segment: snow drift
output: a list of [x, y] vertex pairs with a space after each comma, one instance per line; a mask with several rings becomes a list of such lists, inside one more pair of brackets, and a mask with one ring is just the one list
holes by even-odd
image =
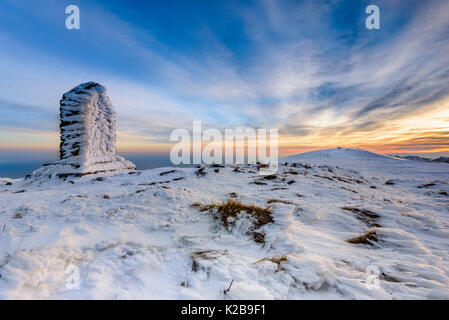
[[[74, 178], [32, 181], [20, 179], [0, 180], [0, 298], [7, 299], [139, 299], [435, 299], [449, 299], [449, 165], [393, 159], [338, 149], [339, 156], [327, 157], [328, 151], [307, 154], [307, 161], [283, 159], [276, 175], [265, 177], [259, 175], [255, 165], [224, 166], [215, 165], [202, 168], [162, 168], [149, 170], [112, 173]], [[261, 208], [272, 215], [262, 225], [256, 215], [243, 211], [224, 222], [216, 209], [229, 199], [243, 203], [242, 208]], [[68, 286], [68, 269], [74, 266], [79, 270], [79, 289]], [[336, 165], [337, 157], [346, 159]]]

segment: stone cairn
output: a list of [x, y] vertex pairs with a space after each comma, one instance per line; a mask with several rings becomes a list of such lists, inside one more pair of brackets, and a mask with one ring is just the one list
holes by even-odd
[[127, 170], [135, 170], [135, 165], [131, 162], [116, 154], [116, 116], [112, 105], [106, 93], [106, 88], [96, 82], [90, 82], [81, 84], [64, 94], [60, 103], [60, 133], [61, 137], [60, 148], [60, 161], [49, 163], [34, 171], [30, 176], [35, 178], [50, 177], [66, 178], [71, 177], [80, 177], [84, 175]]

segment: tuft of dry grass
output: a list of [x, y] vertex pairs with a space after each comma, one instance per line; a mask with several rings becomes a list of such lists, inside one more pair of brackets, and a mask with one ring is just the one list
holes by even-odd
[[252, 233], [253, 237], [256, 242], [263, 243], [265, 235], [254, 231], [264, 225], [273, 222], [271, 206], [265, 207], [260, 207], [253, 204], [243, 204], [241, 201], [229, 199], [226, 202], [204, 205], [199, 202], [192, 203], [192, 206], [202, 212], [208, 211], [214, 214], [215, 218], [220, 220], [224, 227], [228, 229], [233, 226], [238, 215], [243, 213], [253, 218], [253, 228], [248, 232]]
[[346, 206], [342, 208], [343, 210], [352, 212], [357, 214], [356, 218], [365, 223], [370, 227], [382, 227], [378, 222], [379, 218], [381, 217], [377, 214], [369, 210], [365, 209], [361, 209], [359, 208]]
[[306, 163], [300, 163], [299, 165], [304, 168], [307, 169], [311, 169], [312, 167], [310, 164]]
[[230, 283], [230, 284], [227, 289], [223, 291], [225, 295], [229, 292], [232, 286], [234, 280], [232, 279]]
[[208, 249], [210, 250], [198, 250], [193, 252], [192, 254], [192, 258], [196, 257], [199, 258], [206, 260], [211, 260], [216, 259], [220, 256], [226, 255], [227, 254], [227, 250], [223, 251], [212, 250]]
[[347, 243], [358, 244], [363, 244], [373, 246], [373, 244], [379, 241], [378, 235], [377, 234], [375, 230], [371, 230], [365, 234], [345, 241], [349, 242]]
[[19, 211], [17, 211], [13, 217], [13, 219], [22, 219], [23, 217], [21, 212]]
[[265, 163], [261, 163], [256, 165], [257, 169], [264, 168], [268, 168], [269, 166], [269, 165]]
[[282, 268], [281, 263], [287, 261], [287, 256], [285, 255], [281, 256], [274, 256], [271, 258], [264, 258], [257, 261], [252, 264], [256, 264], [265, 261], [269, 261], [273, 263], [277, 264], [277, 268], [275, 272], [277, 272], [281, 270], [286, 270]]
[[196, 176], [198, 177], [202, 177], [206, 175], [208, 173], [204, 170], [207, 168], [203, 167], [201, 167], [195, 171]]
[[288, 256], [284, 255], [279, 257], [278, 256], [274, 256], [271, 258], [264, 258], [257, 261], [252, 264], [256, 264], [265, 261], [269, 261], [271, 262], [279, 265], [280, 264], [283, 262], [287, 261], [287, 257]]
[[221, 221], [225, 227], [229, 227], [231, 223], [229, 218], [236, 218], [238, 214], [242, 213], [242, 212], [256, 219], [255, 226], [258, 228], [264, 225], [273, 221], [271, 214], [271, 207], [267, 207], [263, 208], [252, 204], [244, 204], [240, 201], [229, 199], [228, 198], [227, 202], [218, 203], [214, 203], [207, 205], [202, 205], [197, 202], [192, 205], [196, 207], [201, 211], [212, 211], [216, 212]]
[[260, 243], [265, 244], [265, 233], [255, 232], [253, 232], [253, 238], [256, 243]]
[[293, 202], [287, 200], [279, 199], [271, 199], [266, 202], [269, 204], [278, 203], [289, 204], [293, 204]]
[[261, 185], [267, 185], [267, 183], [259, 181], [255, 180], [257, 181], [250, 182], [250, 184]]

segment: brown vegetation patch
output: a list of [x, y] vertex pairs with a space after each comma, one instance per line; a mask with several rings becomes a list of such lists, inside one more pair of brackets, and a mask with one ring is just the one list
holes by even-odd
[[378, 224], [378, 221], [380, 217], [379, 215], [369, 210], [365, 209], [361, 209], [359, 208], [346, 206], [341, 209], [352, 212], [357, 214], [357, 218], [368, 225], [370, 227], [380, 227], [382, 226]]
[[269, 261], [271, 262], [279, 265], [281, 263], [287, 261], [287, 256], [285, 255], [279, 257], [275, 256], [271, 257], [273, 258], [264, 258], [257, 261], [252, 264], [256, 264], [265, 261]]
[[257, 232], [253, 232], [253, 238], [256, 243], [260, 243], [264, 244], [265, 242], [265, 233], [261, 232], [263, 233]]
[[203, 205], [196, 201], [192, 206], [202, 212], [208, 211], [212, 213], [216, 219], [219, 219], [226, 229], [231, 228], [234, 224], [237, 217], [242, 213], [253, 218], [253, 226], [248, 232], [252, 234], [254, 239], [256, 242], [264, 239], [264, 237], [262, 238], [260, 233], [256, 233], [255, 231], [264, 225], [273, 222], [272, 213], [272, 209], [270, 206], [262, 208], [253, 204], [249, 205], [232, 199], [228, 199], [227, 202], [218, 203], [214, 203], [207, 205]]
[[269, 204], [277, 203], [290, 204], [294, 204], [290, 201], [281, 199], [271, 199], [266, 202]]
[[268, 261], [277, 264], [277, 270], [274, 272], [277, 272], [281, 270], [284, 270], [281, 265], [281, 263], [287, 261], [287, 256], [285, 255], [281, 256], [274, 256], [271, 258], [264, 258], [257, 261], [252, 264], [254, 264], [261, 263], [259, 262]]
[[267, 185], [267, 183], [260, 181], [254, 181], [249, 184], [263, 185]]
[[24, 216], [22, 216], [22, 212], [21, 211], [17, 211], [13, 217], [13, 219], [20, 219]]
[[205, 167], [203, 167], [199, 168], [199, 169], [195, 171], [196, 176], [199, 177], [205, 176], [207, 173], [205, 171]]
[[207, 260], [217, 259], [219, 256], [226, 255], [227, 253], [227, 251], [208, 250], [197, 250], [199, 251], [194, 251], [192, 254], [193, 256], [201, 258]]
[[345, 240], [349, 243], [356, 244], [361, 244], [373, 246], [373, 244], [378, 242], [380, 240], [379, 239], [375, 230], [372, 230], [363, 235], [347, 240]]

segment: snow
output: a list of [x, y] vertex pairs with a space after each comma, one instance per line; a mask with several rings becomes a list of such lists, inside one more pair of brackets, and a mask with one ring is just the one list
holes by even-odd
[[[126, 171], [64, 179], [0, 179], [0, 299], [325, 299], [449, 299], [449, 164], [424, 163], [381, 156], [361, 150], [335, 149], [313, 152], [282, 159], [276, 179], [269, 180], [259, 175], [254, 165], [226, 166], [222, 168], [206, 167], [204, 176], [195, 174], [196, 168], [161, 168], [144, 171]], [[226, 201], [234, 192], [241, 203], [272, 207], [273, 223], [266, 224], [256, 231], [265, 233], [265, 243], [256, 243], [248, 230], [251, 220], [242, 213], [233, 228], [227, 229], [210, 213], [191, 206], [196, 202], [207, 204]], [[349, 243], [345, 241], [363, 234], [374, 229], [380, 240], [370, 245]], [[79, 267], [80, 289], [67, 287], [68, 266]], [[363, 209], [373, 213], [376, 226], [367, 218], [342, 207]], [[379, 285], [371, 287], [369, 269], [374, 267], [379, 269]], [[275, 257], [287, 257], [278, 264]], [[253, 184], [255, 180], [266, 184]], [[266, 203], [274, 199], [279, 202]]]
[[80, 176], [95, 173], [135, 169], [135, 165], [116, 154], [115, 140], [116, 136], [116, 115], [112, 105], [106, 93], [106, 87], [94, 82], [88, 82], [79, 85], [63, 95], [60, 104], [60, 128], [61, 132], [60, 161], [47, 164], [31, 173], [33, 179], [52, 177]]

